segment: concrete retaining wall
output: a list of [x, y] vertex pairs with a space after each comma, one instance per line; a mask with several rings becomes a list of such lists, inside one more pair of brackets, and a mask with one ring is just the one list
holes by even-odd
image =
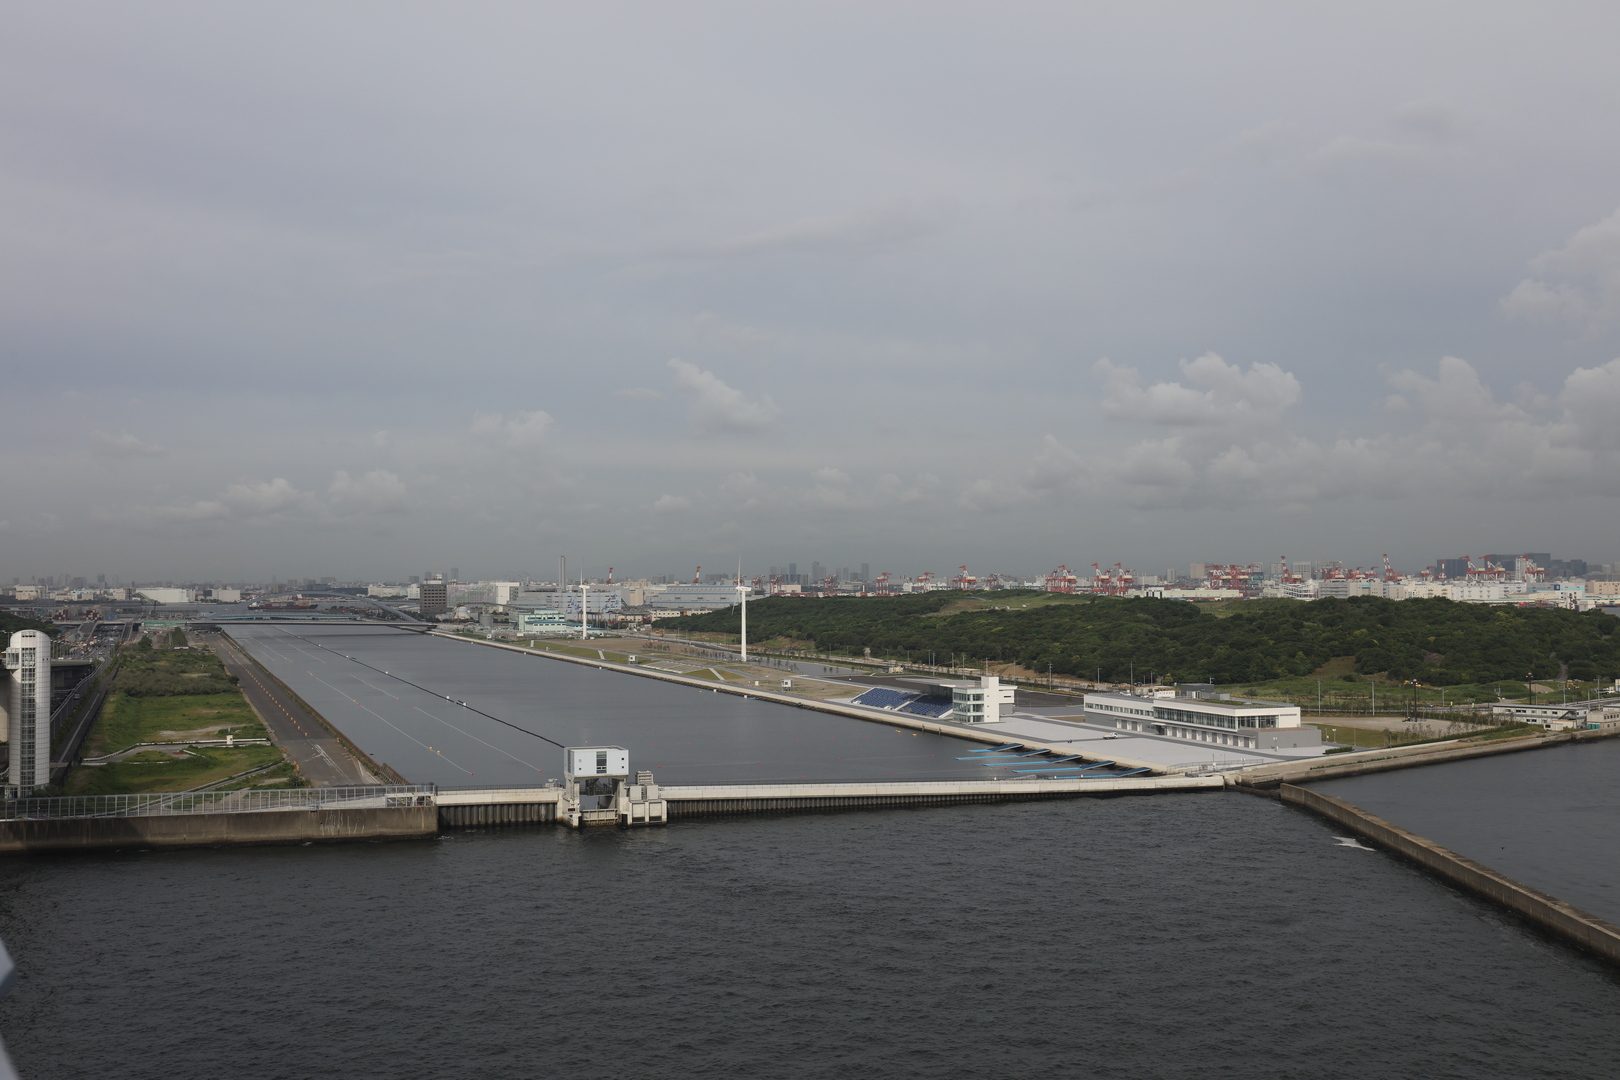
[[13, 819], [0, 821], [0, 854], [141, 847], [176, 847], [417, 838], [434, 836], [439, 828], [434, 806], [375, 809], [334, 809], [112, 818]]
[[1398, 854], [1460, 888], [1518, 914], [1557, 936], [1610, 962], [1620, 966], [1620, 929], [1553, 897], [1520, 884], [1488, 868], [1339, 799], [1307, 788], [1285, 783], [1278, 791], [1283, 802], [1309, 810]]

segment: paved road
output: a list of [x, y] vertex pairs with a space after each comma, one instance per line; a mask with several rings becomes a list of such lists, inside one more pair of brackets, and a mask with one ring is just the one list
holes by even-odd
[[228, 673], [237, 677], [242, 691], [251, 706], [264, 722], [272, 738], [294, 762], [302, 776], [316, 787], [377, 784], [383, 781], [357, 759], [307, 710], [227, 641], [220, 640], [213, 643], [213, 649], [223, 662]]

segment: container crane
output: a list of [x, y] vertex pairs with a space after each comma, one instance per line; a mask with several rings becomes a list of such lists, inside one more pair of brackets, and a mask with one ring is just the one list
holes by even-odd
[[962, 563], [959, 567], [959, 575], [951, 581], [952, 587], [959, 590], [971, 590], [978, 584], [978, 579], [968, 573], [968, 566]]
[[1061, 564], [1058, 568], [1050, 572], [1045, 579], [1045, 592], [1072, 594], [1075, 590], [1078, 580], [1077, 576], [1070, 571], [1066, 564]]

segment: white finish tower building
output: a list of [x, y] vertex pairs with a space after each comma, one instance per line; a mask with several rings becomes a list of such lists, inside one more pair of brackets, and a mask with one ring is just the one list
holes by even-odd
[[7, 690], [10, 760], [6, 783], [24, 793], [49, 783], [51, 740], [51, 639], [40, 631], [29, 629], [13, 633], [4, 656], [9, 675]]

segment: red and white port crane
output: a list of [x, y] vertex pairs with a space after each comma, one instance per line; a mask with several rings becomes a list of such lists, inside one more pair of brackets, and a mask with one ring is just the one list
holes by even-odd
[[959, 574], [951, 582], [952, 587], [959, 590], [970, 590], [976, 587], [978, 583], [978, 578], [968, 573], [968, 565], [962, 563], [959, 567]]
[[1066, 564], [1061, 564], [1058, 568], [1050, 572], [1045, 579], [1045, 592], [1074, 594], [1078, 581], [1078, 577], [1070, 571]]

